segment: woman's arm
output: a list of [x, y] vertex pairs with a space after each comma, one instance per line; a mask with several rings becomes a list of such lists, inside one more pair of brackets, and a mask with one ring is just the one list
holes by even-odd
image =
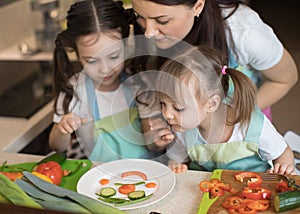
[[298, 73], [296, 65], [293, 59], [286, 49], [284, 49], [283, 55], [280, 61], [276, 65], [269, 69], [262, 71], [265, 81], [259, 89], [257, 96], [257, 100], [259, 108], [263, 109], [267, 107], [272, 105], [277, 102], [286, 95], [297, 82], [298, 80]]

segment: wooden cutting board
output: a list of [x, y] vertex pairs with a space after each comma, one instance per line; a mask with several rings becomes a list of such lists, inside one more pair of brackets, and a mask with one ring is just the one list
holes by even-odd
[[[199, 210], [198, 214], [206, 213], [211, 214], [226, 214], [227, 210], [222, 207], [222, 202], [229, 196], [233, 194], [226, 192], [225, 195], [221, 196], [214, 200], [208, 198], [208, 193], [204, 193], [200, 204], [199, 209], [201, 212]], [[243, 183], [235, 180], [234, 175], [241, 171], [229, 170], [215, 170], [212, 175], [211, 178], [216, 178], [220, 177], [222, 182], [230, 184], [232, 188], [234, 188], [237, 190], [241, 190], [248, 185], [246, 184], [248, 183]], [[263, 180], [262, 186], [272, 191], [271, 203], [270, 208], [266, 211], [262, 212], [256, 212], [259, 214], [265, 214], [276, 213], [274, 207], [273, 198], [274, 200], [275, 192], [275, 187], [276, 181], [269, 181]], [[295, 209], [283, 213], [299, 214], [300, 212], [300, 208]], [[300, 184], [300, 176], [290, 176], [295, 180], [297, 184]], [[259, 173], [262, 177], [264, 173]], [[207, 212], [206, 207], [209, 207]]]

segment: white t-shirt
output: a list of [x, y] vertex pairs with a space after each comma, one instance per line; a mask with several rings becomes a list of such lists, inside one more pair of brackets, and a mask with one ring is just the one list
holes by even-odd
[[[231, 35], [227, 30], [227, 42], [230, 50], [233, 50], [232, 53], [234, 57], [238, 64], [248, 69], [253, 70], [265, 70], [270, 68], [275, 65], [279, 62], [283, 55], [283, 46], [273, 31], [271, 27], [264, 23], [257, 13], [246, 5], [240, 4], [236, 11], [228, 18], [226, 19], [226, 23], [230, 29]], [[222, 9], [222, 14], [225, 18], [234, 8], [228, 8], [226, 9]], [[230, 41], [232, 36], [232, 42]]]
[[[129, 108], [127, 101], [123, 92], [119, 87], [116, 91], [105, 92], [99, 91], [95, 89], [96, 98], [98, 103], [100, 117], [103, 118], [107, 116], [112, 115], [125, 110]], [[89, 122], [93, 120], [93, 117], [91, 113], [91, 105], [88, 101], [86, 90], [85, 81], [85, 75], [79, 73], [78, 80], [75, 76], [70, 79], [70, 83], [71, 83], [78, 96], [79, 100], [74, 96], [70, 103], [69, 107], [69, 111], [74, 113], [83, 118], [88, 118]], [[58, 113], [62, 113], [62, 103], [65, 96], [64, 92], [59, 94], [57, 105]], [[54, 114], [53, 118], [53, 122], [58, 123], [62, 119], [63, 115]]]
[[[275, 159], [279, 157], [285, 150], [287, 146], [286, 142], [285, 142], [283, 137], [279, 134], [268, 118], [264, 114], [264, 120], [259, 141], [258, 146], [258, 150], [261, 157], [264, 161], [270, 161]], [[171, 148], [167, 150], [167, 155], [169, 158], [178, 162], [184, 162], [188, 160], [187, 153], [186, 142], [184, 142], [184, 132], [182, 133], [176, 132], [177, 137], [181, 140], [168, 147]], [[234, 126], [233, 134], [227, 142], [240, 142], [244, 141], [246, 134], [247, 128], [242, 128], [239, 123]], [[202, 137], [198, 130], [197, 144], [208, 144]]]

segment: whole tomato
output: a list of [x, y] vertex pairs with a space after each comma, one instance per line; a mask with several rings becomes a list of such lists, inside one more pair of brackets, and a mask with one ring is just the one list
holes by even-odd
[[51, 179], [53, 183], [54, 184], [58, 185], [61, 183], [63, 175], [63, 171], [59, 163], [52, 161], [51, 161], [44, 163], [40, 164], [36, 167], [35, 171], [45, 175]]

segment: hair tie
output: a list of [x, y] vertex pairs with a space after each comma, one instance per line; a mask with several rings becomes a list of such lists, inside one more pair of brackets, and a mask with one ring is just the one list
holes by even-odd
[[225, 64], [222, 68], [222, 73], [223, 75], [228, 74], [226, 72], [227, 66]]

